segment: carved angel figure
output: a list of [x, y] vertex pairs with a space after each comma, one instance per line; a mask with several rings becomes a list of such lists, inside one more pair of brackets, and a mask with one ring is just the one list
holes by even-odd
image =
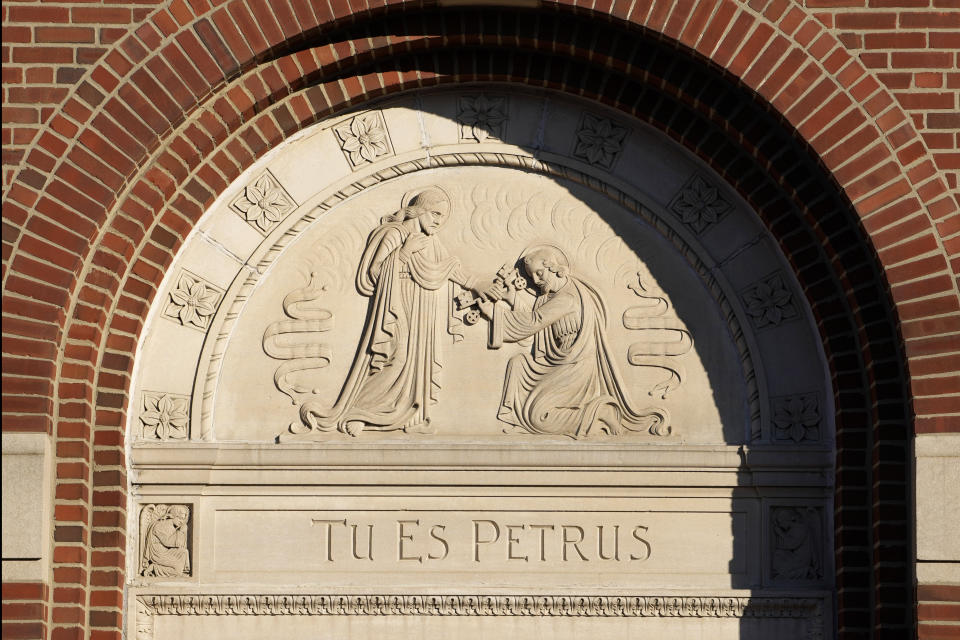
[[655, 435], [667, 435], [670, 431], [665, 410], [654, 408], [637, 411], [631, 406], [607, 346], [605, 309], [597, 290], [571, 273], [568, 259], [561, 249], [552, 245], [539, 245], [526, 248], [521, 257], [526, 272], [539, 291], [532, 310], [521, 310], [516, 303], [515, 292], [493, 286], [484, 295], [493, 300], [505, 299], [513, 308], [509, 309], [502, 303], [482, 302], [480, 311], [491, 320], [491, 346], [496, 349], [504, 342], [519, 342], [533, 336], [533, 352], [514, 355], [508, 362], [498, 418], [509, 425], [511, 430], [542, 434], [554, 434], [580, 438], [596, 429], [614, 435], [628, 431], [646, 431]]
[[818, 540], [819, 520], [815, 511], [792, 508], [779, 508], [774, 511], [772, 517], [774, 540], [774, 550], [772, 564], [775, 578], [793, 580], [819, 579], [822, 575]]
[[141, 558], [140, 565], [140, 575], [154, 577], [180, 577], [188, 575], [190, 570], [187, 540], [187, 524], [189, 517], [189, 509], [184, 505], [158, 505], [146, 505], [140, 515]]
[[381, 224], [370, 234], [357, 271], [356, 286], [360, 293], [370, 298], [368, 317], [361, 339], [360, 347], [336, 402], [331, 407], [316, 401], [305, 402], [300, 409], [301, 425], [291, 425], [292, 436], [280, 436], [281, 441], [337, 430], [355, 436], [364, 430], [402, 430], [409, 432], [431, 433], [430, 406], [436, 403], [439, 386], [440, 352], [438, 323], [440, 312], [449, 309], [446, 294], [453, 294], [446, 286], [450, 282], [468, 288], [475, 287], [475, 280], [465, 275], [457, 258], [449, 255], [436, 234], [448, 219], [451, 209], [450, 199], [442, 189], [433, 185], [413, 195], [400, 210], [382, 219]]

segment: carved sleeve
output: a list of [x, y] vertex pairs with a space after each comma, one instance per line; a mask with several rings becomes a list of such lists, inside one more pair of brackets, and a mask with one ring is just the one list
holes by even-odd
[[401, 233], [395, 229], [387, 232], [380, 243], [371, 262], [369, 269], [369, 278], [374, 281], [378, 280], [384, 262], [393, 251], [397, 250], [402, 246], [403, 240]]
[[531, 311], [509, 310], [499, 304], [495, 307], [494, 318], [494, 333], [505, 342], [517, 342], [534, 335], [558, 321], [566, 315], [577, 311], [576, 301], [570, 295], [558, 295], [542, 304], [538, 305]]

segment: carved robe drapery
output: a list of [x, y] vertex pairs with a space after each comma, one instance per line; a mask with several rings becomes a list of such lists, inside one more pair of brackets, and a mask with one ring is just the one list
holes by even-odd
[[151, 523], [147, 529], [141, 562], [143, 575], [161, 577], [175, 577], [185, 575], [189, 570], [189, 559], [185, 527], [177, 527], [173, 519], [165, 518]]
[[493, 312], [492, 343], [515, 342], [534, 336], [532, 353], [516, 354], [508, 363], [501, 404], [498, 414], [500, 420], [532, 433], [565, 435], [577, 438], [585, 436], [602, 416], [619, 424], [604, 426], [608, 431], [619, 432], [618, 426], [633, 431], [648, 431], [656, 435], [668, 434], [665, 412], [651, 408], [640, 413], [631, 407], [609, 353], [604, 334], [606, 321], [604, 308], [596, 291], [588, 284], [569, 275], [566, 283], [558, 291], [538, 297], [532, 311], [509, 310], [499, 303]]
[[429, 406], [435, 404], [439, 383], [438, 310], [448, 310], [444, 287], [449, 280], [464, 286], [467, 282], [457, 258], [449, 256], [436, 235], [428, 236], [426, 248], [410, 255], [402, 247], [412, 231], [401, 222], [385, 222], [371, 233], [357, 272], [356, 285], [359, 293], [372, 298], [359, 350], [336, 403], [327, 409], [316, 402], [306, 402], [301, 409], [301, 417], [304, 424], [317, 431], [346, 430], [349, 422], [363, 422], [363, 429], [384, 430], [407, 429], [429, 424]]

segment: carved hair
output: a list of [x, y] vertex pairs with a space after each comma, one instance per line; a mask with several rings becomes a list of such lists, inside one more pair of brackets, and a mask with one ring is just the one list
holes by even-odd
[[431, 186], [412, 194], [408, 194], [404, 196], [405, 205], [395, 213], [385, 217], [381, 222], [399, 222], [420, 217], [426, 211], [434, 210], [442, 204], [449, 206], [451, 202], [449, 196], [440, 187]]
[[559, 277], [563, 278], [568, 275], [570, 268], [569, 261], [563, 251], [557, 246], [550, 244], [541, 244], [529, 248], [522, 254], [521, 259], [525, 266], [530, 264], [533, 260], [538, 259], [542, 260], [545, 268]]
[[186, 506], [182, 505], [172, 505], [169, 509], [167, 515], [171, 519], [177, 515], [175, 514], [180, 514], [186, 520], [189, 516], [189, 510]]

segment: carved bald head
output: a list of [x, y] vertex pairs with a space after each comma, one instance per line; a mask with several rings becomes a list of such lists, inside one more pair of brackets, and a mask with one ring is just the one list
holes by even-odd
[[566, 283], [570, 268], [568, 259], [559, 248], [551, 245], [540, 245], [531, 248], [524, 252], [523, 259], [524, 267], [532, 282], [545, 294], [557, 291]]
[[421, 229], [426, 235], [432, 235], [441, 228], [449, 216], [451, 205], [449, 198], [444, 191], [436, 187], [429, 187], [412, 196], [406, 207], [405, 216], [406, 220], [417, 218]]

